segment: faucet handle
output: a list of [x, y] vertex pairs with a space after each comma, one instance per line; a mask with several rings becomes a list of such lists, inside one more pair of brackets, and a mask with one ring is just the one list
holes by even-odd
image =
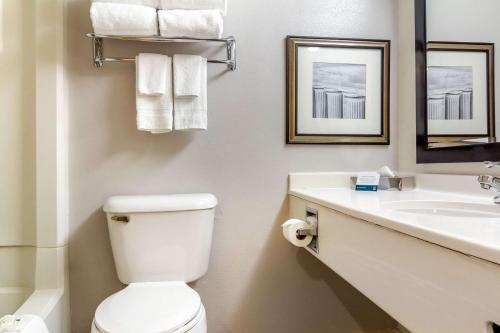
[[484, 163], [485, 168], [490, 169], [495, 167], [499, 167], [500, 166], [500, 162], [486, 161]]
[[493, 177], [488, 175], [480, 175], [477, 179], [482, 189], [488, 190], [492, 188], [492, 183]]

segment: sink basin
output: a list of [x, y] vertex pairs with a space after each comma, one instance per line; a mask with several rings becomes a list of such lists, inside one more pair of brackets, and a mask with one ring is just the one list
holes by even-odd
[[500, 218], [500, 206], [489, 204], [459, 202], [437, 201], [395, 201], [381, 204], [383, 209], [392, 210], [399, 212], [411, 214], [428, 215], [448, 217], [480, 218]]

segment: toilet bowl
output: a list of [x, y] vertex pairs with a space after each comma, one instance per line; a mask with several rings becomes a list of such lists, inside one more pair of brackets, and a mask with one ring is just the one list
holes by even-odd
[[97, 308], [92, 324], [91, 333], [207, 333], [207, 326], [205, 309], [197, 292], [186, 284], [205, 275], [209, 263], [215, 208], [217, 204], [216, 198], [210, 194], [190, 194], [186, 195], [142, 196], [123, 196], [109, 198], [104, 207], [107, 217], [112, 248], [119, 280], [129, 286], [107, 298]]
[[94, 318], [92, 333], [133, 332], [180, 333], [206, 333], [206, 321], [205, 310], [197, 293], [183, 282], [159, 282], [157, 283], [143, 283], [131, 284], [123, 290], [109, 297], [99, 305]]

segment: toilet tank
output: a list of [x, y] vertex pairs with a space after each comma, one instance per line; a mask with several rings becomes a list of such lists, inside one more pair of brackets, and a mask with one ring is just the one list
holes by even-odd
[[217, 203], [216, 197], [211, 194], [181, 194], [177, 195], [139, 196], [115, 196], [108, 199], [103, 207], [107, 217], [110, 238], [116, 268], [120, 281], [126, 284], [141, 282], [172, 281], [192, 282], [205, 275], [208, 269], [212, 240], [215, 210]]

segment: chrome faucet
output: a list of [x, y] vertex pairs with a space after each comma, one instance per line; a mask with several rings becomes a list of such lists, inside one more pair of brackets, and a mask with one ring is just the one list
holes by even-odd
[[492, 168], [500, 166], [500, 162], [485, 161], [484, 164], [485, 168], [489, 169], [493, 169]]
[[[478, 181], [482, 189], [494, 191], [498, 194], [494, 197], [494, 201], [496, 204], [500, 204], [500, 177], [493, 176], [489, 175], [482, 175], [478, 177]], [[486, 169], [491, 169], [495, 167], [500, 167], [500, 162], [496, 162], [487, 161], [483, 163]]]

